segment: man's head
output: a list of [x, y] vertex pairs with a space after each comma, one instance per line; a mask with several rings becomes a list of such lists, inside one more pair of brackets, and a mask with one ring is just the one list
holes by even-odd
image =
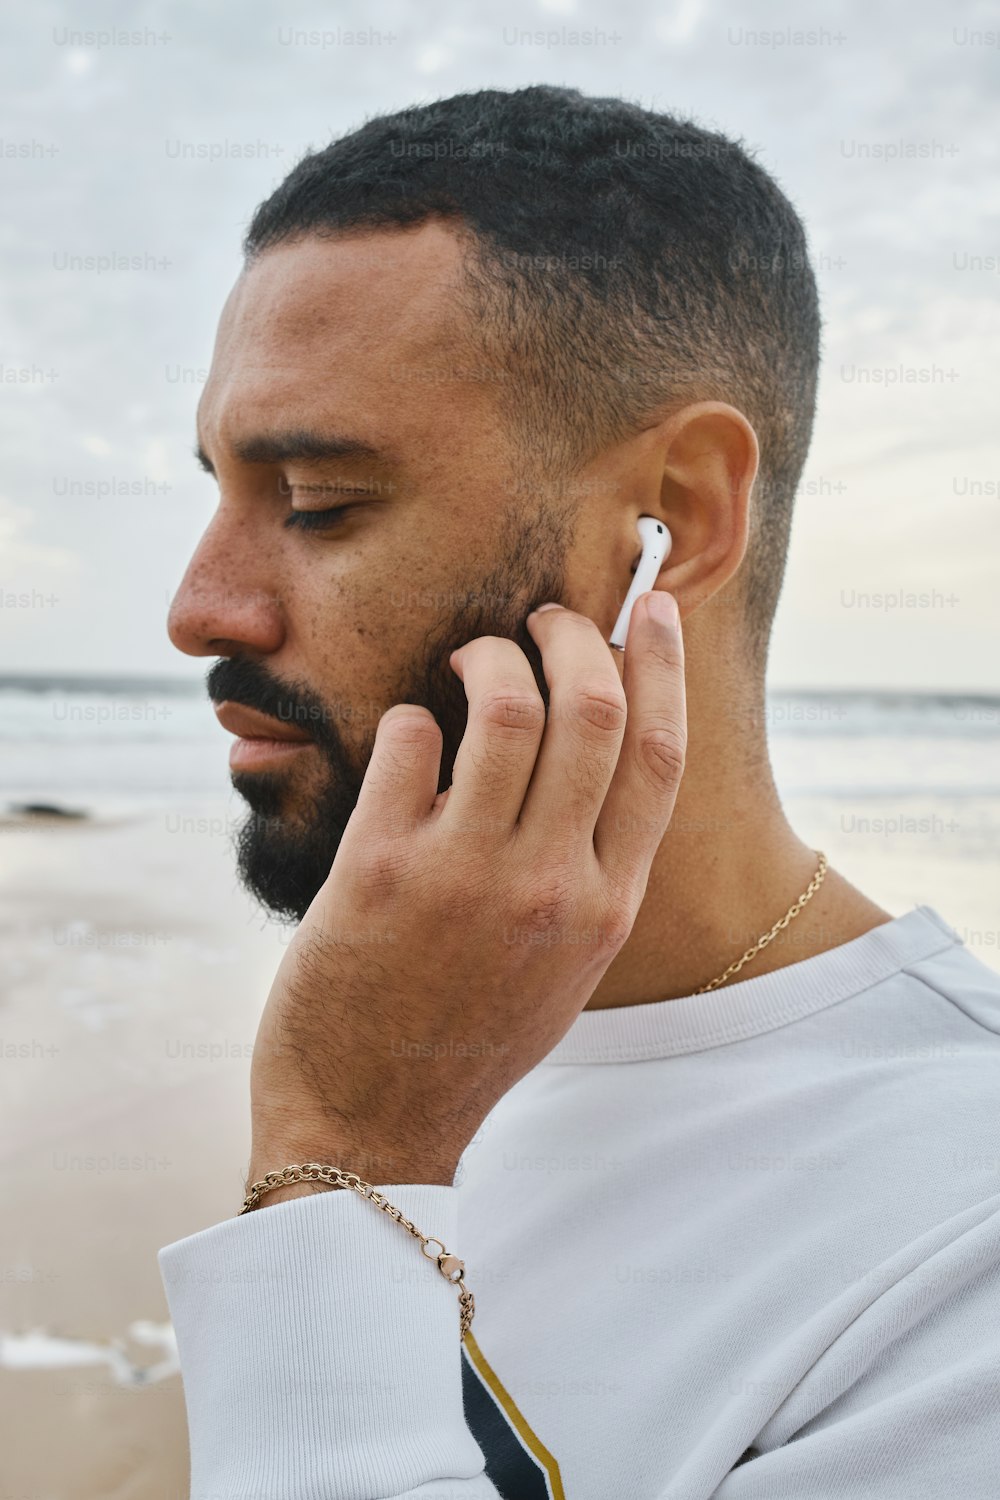
[[[301, 162], [255, 214], [246, 239], [246, 266], [227, 302], [199, 415], [199, 444], [220, 485], [220, 504], [173, 604], [170, 634], [181, 650], [223, 658], [208, 675], [212, 699], [257, 708], [308, 732], [309, 744], [235, 771], [234, 783], [255, 810], [240, 846], [243, 877], [273, 910], [300, 917], [328, 871], [360, 787], [380, 714], [394, 702], [424, 703], [443, 727], [441, 790], [448, 785], [465, 722], [464, 690], [447, 665], [451, 649], [480, 634], [508, 635], [524, 649], [546, 697], [540, 658], [523, 622], [533, 605], [553, 597], [590, 616], [609, 634], [637, 555], [636, 516], [656, 513], [669, 524], [675, 543], [660, 583], [703, 620], [701, 670], [733, 661], [759, 686], [782, 575], [794, 492], [809, 446], [817, 372], [820, 319], [801, 224], [776, 185], [737, 145], [693, 125], [622, 102], [542, 86], [461, 96], [374, 120]], [[314, 529], [300, 512], [339, 509]]]

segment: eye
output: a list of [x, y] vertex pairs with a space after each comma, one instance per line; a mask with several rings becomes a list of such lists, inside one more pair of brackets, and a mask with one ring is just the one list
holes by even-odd
[[354, 508], [350, 505], [317, 510], [294, 510], [288, 514], [283, 523], [284, 528], [296, 528], [306, 531], [331, 529], [343, 523], [344, 517]]

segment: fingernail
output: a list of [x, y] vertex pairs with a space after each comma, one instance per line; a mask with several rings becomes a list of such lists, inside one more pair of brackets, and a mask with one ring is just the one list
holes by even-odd
[[676, 599], [671, 594], [660, 591], [654, 591], [648, 595], [646, 608], [651, 618], [658, 623], [668, 627], [676, 627], [679, 623], [679, 613]]
[[562, 608], [561, 604], [554, 602], [546, 602], [536, 607], [531, 613], [538, 613], [543, 611]]

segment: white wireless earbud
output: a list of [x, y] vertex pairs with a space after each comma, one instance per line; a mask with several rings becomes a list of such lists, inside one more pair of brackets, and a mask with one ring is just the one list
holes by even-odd
[[670, 551], [672, 544], [670, 532], [663, 522], [652, 516], [639, 516], [637, 526], [642, 542], [642, 554], [609, 641], [613, 649], [624, 651], [631, 613], [636, 599], [643, 593], [652, 589], [662, 566]]

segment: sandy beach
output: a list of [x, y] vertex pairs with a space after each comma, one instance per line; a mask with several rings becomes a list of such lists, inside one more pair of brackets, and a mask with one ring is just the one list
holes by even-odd
[[3, 1002], [0, 1025], [6, 1119], [0, 1305], [0, 1397], [6, 1417], [3, 1495], [104, 1500], [178, 1500], [188, 1494], [184, 1404], [156, 1257], [158, 1247], [233, 1214], [240, 1204], [249, 1143], [247, 1079], [256, 1024], [280, 951], [279, 929], [266, 927], [236, 886], [227, 837], [236, 804], [211, 805], [82, 823], [45, 819], [26, 827], [10, 820], [0, 828]]

